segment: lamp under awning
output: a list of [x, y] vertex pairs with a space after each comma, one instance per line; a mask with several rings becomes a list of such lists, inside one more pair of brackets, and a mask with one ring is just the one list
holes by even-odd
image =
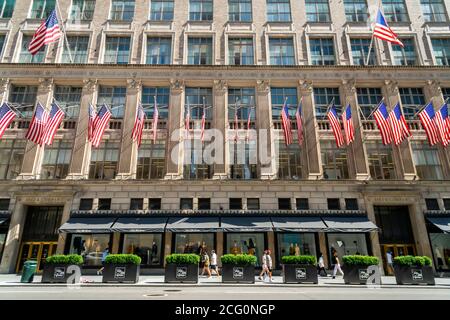
[[173, 232], [213, 232], [220, 231], [219, 221], [219, 217], [174, 217], [168, 219], [166, 227], [166, 231]]
[[116, 219], [115, 217], [74, 217], [76, 218], [71, 218], [59, 228], [59, 232], [64, 233], [108, 233], [112, 232], [111, 228]]
[[448, 217], [427, 217], [428, 220], [438, 228], [441, 230], [445, 233], [450, 234], [450, 216]]
[[378, 231], [378, 227], [366, 217], [322, 217], [323, 220], [327, 226], [327, 232], [365, 232]]
[[120, 217], [114, 224], [111, 228], [113, 232], [136, 233], [159, 233], [164, 232], [168, 218], [164, 217]]
[[224, 232], [265, 232], [273, 230], [273, 225], [271, 221], [270, 217], [253, 217], [238, 216], [234, 217], [221, 217], [221, 227]]
[[274, 231], [281, 232], [315, 232], [326, 231], [327, 227], [320, 217], [272, 217], [271, 219], [274, 227]]

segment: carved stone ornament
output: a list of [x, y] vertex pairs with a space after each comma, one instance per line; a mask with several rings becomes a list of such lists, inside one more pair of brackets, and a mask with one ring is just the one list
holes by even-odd
[[9, 78], [2, 78], [0, 81], [0, 88], [1, 92], [5, 92], [8, 88], [8, 86], [10, 82]]
[[300, 87], [300, 89], [303, 94], [309, 94], [313, 92], [313, 82], [308, 80], [301, 80], [299, 81]]
[[228, 89], [228, 85], [226, 81], [224, 80], [214, 80], [214, 90], [221, 93], [226, 93]]
[[172, 91], [182, 91], [184, 87], [184, 80], [176, 79], [171, 79], [170, 82], [170, 86]]
[[270, 81], [266, 80], [258, 80], [257, 83], [257, 91], [261, 93], [268, 93], [270, 90]]
[[356, 88], [355, 84], [356, 84], [354, 79], [343, 79], [342, 82], [343, 87], [347, 95], [351, 95], [355, 93], [356, 92]]
[[43, 92], [47, 92], [47, 93], [51, 91], [53, 87], [54, 79], [52, 78], [39, 78], [39, 91]]
[[88, 91], [89, 93], [93, 93], [96, 89], [97, 83], [98, 83], [97, 79], [85, 79], [84, 78], [83, 83], [84, 90]]
[[134, 78], [130, 79], [128, 79], [127, 82], [128, 89], [135, 90], [140, 90], [142, 83], [142, 81]]
[[433, 80], [428, 80], [427, 83], [428, 87], [432, 94], [437, 96], [441, 94], [442, 92], [441, 83], [440, 85], [439, 81]]
[[388, 93], [391, 95], [398, 94], [399, 90], [398, 87], [398, 82], [393, 80], [386, 80], [385, 83], [386, 88]]

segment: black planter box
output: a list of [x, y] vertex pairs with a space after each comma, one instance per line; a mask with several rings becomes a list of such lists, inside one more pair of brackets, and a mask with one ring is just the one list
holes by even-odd
[[412, 266], [394, 265], [394, 272], [397, 284], [401, 285], [406, 284], [418, 284], [435, 285], [435, 282], [433, 268], [430, 266]]
[[167, 264], [165, 268], [165, 283], [198, 283], [199, 266], [196, 264]]
[[67, 283], [68, 278], [73, 274], [71, 273], [67, 273], [67, 268], [72, 265], [68, 264], [44, 264], [43, 272], [41, 282], [44, 283]]
[[289, 264], [283, 264], [283, 283], [311, 283], [318, 284], [318, 278], [317, 267], [313, 265]]
[[243, 265], [238, 265], [224, 264], [222, 267], [222, 283], [255, 283], [255, 267], [251, 265], [241, 266]]
[[139, 280], [140, 269], [140, 265], [132, 264], [104, 264], [103, 276], [102, 283], [110, 283], [108, 282], [116, 283], [125, 283], [123, 282], [132, 283], [137, 283]]
[[[368, 279], [370, 275], [368, 271], [369, 266], [365, 265], [343, 265], [342, 270], [343, 268], [344, 276], [344, 280], [345, 284], [357, 284], [366, 285]], [[379, 266], [374, 266], [377, 267]]]

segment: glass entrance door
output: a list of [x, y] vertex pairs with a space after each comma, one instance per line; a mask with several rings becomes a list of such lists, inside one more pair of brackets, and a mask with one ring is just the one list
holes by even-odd
[[392, 256], [392, 260], [393, 259], [398, 256], [412, 255], [416, 255], [415, 246], [412, 244], [384, 244], [386, 245], [382, 245], [383, 261], [384, 269], [387, 275], [393, 275], [393, 270], [390, 269], [392, 268], [388, 268], [387, 261], [387, 253], [390, 252]]
[[16, 271], [17, 273], [21, 272], [25, 261], [29, 260], [33, 260], [37, 261], [37, 271], [42, 271], [43, 265], [47, 257], [52, 255], [56, 253], [57, 242], [24, 242], [21, 246], [18, 263], [17, 264]]

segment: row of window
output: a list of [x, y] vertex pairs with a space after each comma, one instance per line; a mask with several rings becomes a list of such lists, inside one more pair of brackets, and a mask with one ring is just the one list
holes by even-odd
[[[268, 65], [297, 65], [295, 37], [291, 36], [276, 37], [268, 37]], [[147, 36], [146, 41], [145, 59], [142, 63], [154, 65], [162, 65], [173, 64], [173, 37]], [[310, 37], [308, 42], [309, 50], [309, 60], [311, 65], [338, 65], [335, 38], [331, 37]], [[227, 65], [255, 65], [255, 58], [254, 37], [233, 37], [229, 36], [228, 40]], [[192, 65], [214, 65], [214, 45], [212, 37], [189, 37], [187, 39], [187, 54], [185, 63]], [[105, 36], [105, 48], [102, 62], [110, 64], [130, 64], [132, 43], [130, 36]], [[78, 35], [66, 37], [70, 48], [70, 54], [65, 45], [60, 59], [61, 63], [88, 63], [91, 50], [89, 36]], [[414, 37], [401, 37], [404, 47], [396, 45], [391, 46], [391, 59], [393, 65], [420, 65], [421, 63], [418, 46]], [[353, 65], [365, 65], [369, 52], [371, 37], [367, 37], [351, 37], [349, 44], [350, 57]], [[440, 38], [431, 38], [430, 40], [436, 65], [450, 65], [450, 36]], [[28, 50], [29, 43], [32, 39], [32, 35], [23, 35], [20, 51], [16, 60], [20, 63], [44, 63], [48, 48], [44, 47], [35, 55], [31, 55]], [[376, 50], [372, 50], [368, 61], [370, 65], [380, 64], [376, 54]], [[6, 37], [4, 34], [0, 39], [0, 48], [4, 48]]]
[[[291, 22], [292, 20], [290, 0], [266, 0], [266, 8], [267, 22]], [[331, 22], [330, 6], [328, 0], [304, 0], [306, 18], [308, 22]], [[228, 21], [251, 22], [253, 18], [252, 0], [228, 0]], [[428, 22], [444, 22], [448, 20], [444, 0], [420, 0], [424, 20]], [[109, 11], [109, 20], [132, 21], [135, 13], [135, 0], [111, 0]], [[346, 20], [350, 22], [366, 22], [369, 18], [368, 5], [366, 0], [344, 0], [343, 4], [345, 11]], [[189, 0], [189, 21], [213, 21], [213, 0]], [[408, 12], [405, 0], [382, 0], [383, 9], [387, 19], [393, 22], [409, 22]], [[174, 0], [150, 0], [150, 20], [163, 21], [172, 21], [174, 17]], [[70, 12], [70, 19], [73, 21], [93, 19], [95, 7], [95, 0], [73, 0]], [[29, 18], [40, 19], [46, 18], [55, 7], [55, 0], [33, 0], [29, 14]], [[12, 17], [15, 0], [1, 0], [0, 5], [0, 18], [6, 18]]]

